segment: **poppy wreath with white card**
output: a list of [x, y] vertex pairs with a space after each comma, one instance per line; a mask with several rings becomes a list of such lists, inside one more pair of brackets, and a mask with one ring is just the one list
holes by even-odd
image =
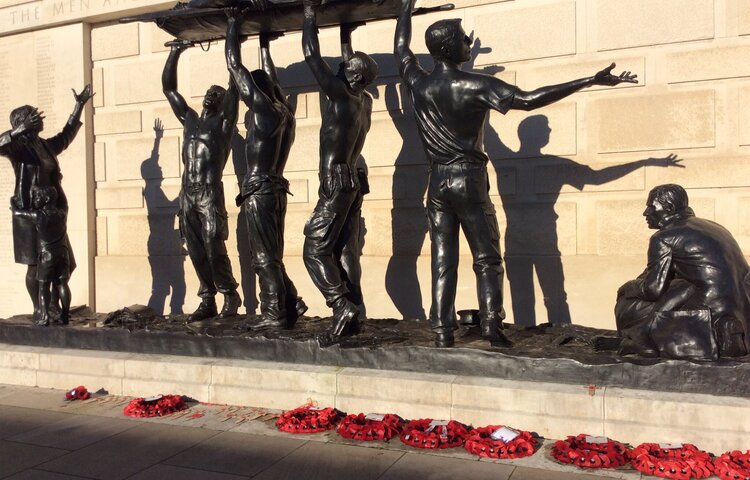
[[663, 478], [681, 480], [688, 480], [692, 478], [706, 478], [712, 475], [714, 471], [714, 465], [710, 454], [697, 448], [691, 444], [673, 444], [643, 443], [632, 450], [631, 459], [632, 466], [641, 472], [646, 474]]
[[470, 431], [464, 447], [470, 453], [484, 457], [500, 459], [510, 459], [528, 457], [534, 453], [537, 444], [536, 440], [530, 432], [515, 430], [505, 426], [491, 425], [486, 427], [476, 428]]
[[400, 434], [404, 425], [404, 420], [398, 416], [393, 414], [367, 414], [362, 413], [347, 415], [338, 425], [337, 432], [344, 438], [362, 441], [388, 440]]
[[625, 444], [610, 439], [606, 437], [597, 437], [584, 434], [576, 436], [568, 436], [566, 440], [556, 441], [552, 449], [552, 455], [558, 462], [575, 465], [582, 468], [598, 469], [605, 468], [616, 468], [626, 464], [630, 458], [629, 449]]
[[714, 474], [723, 480], [750, 480], [750, 450], [745, 452], [737, 451], [727, 452], [714, 460]]
[[456, 421], [451, 421], [427, 419], [420, 419], [408, 422], [401, 433], [400, 438], [403, 443], [416, 448], [431, 449], [442, 449], [462, 446], [468, 436], [468, 430], [466, 426]]
[[317, 433], [333, 429], [337, 423], [344, 415], [342, 412], [334, 408], [318, 408], [311, 405], [307, 405], [282, 413], [276, 424], [278, 429], [287, 433], [300, 434]]
[[125, 416], [144, 418], [170, 415], [171, 414], [188, 408], [188, 407], [181, 395], [158, 395], [144, 398], [143, 397], [132, 400], [129, 404], [124, 407], [123, 412]]

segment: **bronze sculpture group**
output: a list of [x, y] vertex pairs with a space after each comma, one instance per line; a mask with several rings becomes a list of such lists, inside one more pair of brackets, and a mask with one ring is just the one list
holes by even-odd
[[[245, 13], [236, 7], [226, 9], [226, 63], [230, 75], [229, 88], [209, 87], [199, 116], [177, 91], [177, 64], [181, 53], [193, 42], [173, 40], [162, 78], [164, 93], [185, 130], [181, 156], [184, 167], [180, 196], [180, 228], [200, 282], [201, 304], [188, 320], [235, 316], [241, 302], [226, 250], [227, 217], [221, 180], [237, 118], [240, 99], [248, 108], [246, 145], [247, 171], [236, 202], [244, 205], [254, 268], [260, 279], [260, 315], [253, 318], [249, 328], [291, 328], [307, 309], [283, 265], [284, 225], [289, 184], [282, 174], [295, 136], [295, 111], [279, 82], [270, 52], [270, 43], [279, 34], [260, 32], [261, 69], [249, 72], [241, 61], [239, 30]], [[430, 167], [426, 206], [431, 240], [432, 302], [429, 316], [437, 347], [454, 345], [459, 233], [462, 228], [471, 250], [476, 277], [481, 336], [494, 346], [506, 347], [512, 344], [503, 333], [503, 270], [496, 211], [489, 196], [488, 159], [481, 142], [489, 111], [532, 110], [551, 104], [591, 85], [613, 86], [623, 82], [638, 83], [630, 72], [612, 75], [614, 64], [589, 77], [527, 91], [488, 75], [462, 71], [462, 64], [470, 60], [471, 41], [458, 19], [437, 21], [426, 30], [425, 40], [435, 67], [426, 72], [410, 48], [414, 0], [402, 0], [396, 28], [394, 52], [402, 79], [414, 107], [415, 118]], [[694, 217], [684, 190], [676, 185], [662, 185], [651, 190], [644, 215], [650, 228], [659, 230], [650, 240], [648, 266], [641, 276], [619, 288], [616, 309], [620, 354], [710, 359], [746, 355], [750, 347], [750, 268], [730, 232], [712, 222]], [[340, 30], [342, 60], [337, 73], [321, 58], [317, 21], [321, 0], [303, 0], [302, 47], [305, 59], [327, 100], [321, 125], [318, 201], [304, 229], [303, 264], [333, 313], [330, 327], [317, 338], [323, 348], [361, 331], [363, 314], [359, 259], [359, 221], [365, 182], [355, 166], [371, 125], [372, 99], [365, 89], [377, 76], [378, 66], [369, 55], [352, 50], [351, 33], [359, 24], [342, 24]], [[50, 295], [56, 291], [62, 303], [63, 323], [67, 320], [71, 296], [66, 282], [75, 265], [65, 229], [67, 207], [56, 157], [72, 140], [80, 125], [81, 108], [92, 95], [88, 85], [76, 99], [76, 109], [62, 133], [48, 140], [41, 140], [42, 114], [29, 105], [12, 111], [11, 130], [0, 136], [0, 153], [10, 158], [17, 178], [12, 204], [16, 262], [29, 265], [26, 280], [37, 324], [49, 325]], [[224, 294], [224, 306], [218, 312], [215, 294]]]

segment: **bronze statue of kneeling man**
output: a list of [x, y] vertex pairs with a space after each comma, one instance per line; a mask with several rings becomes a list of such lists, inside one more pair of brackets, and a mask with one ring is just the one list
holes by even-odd
[[689, 205], [686, 191], [680, 185], [668, 184], [658, 186], [651, 190], [644, 215], [650, 229], [658, 230], [650, 239], [648, 253], [648, 266], [639, 277], [624, 284], [618, 291], [615, 310], [618, 332], [622, 340], [619, 353], [623, 355], [632, 354], [673, 358], [714, 360], [720, 357], [735, 357], [747, 354], [750, 344], [747, 333], [750, 326], [750, 268], [739, 246], [728, 230], [717, 223], [696, 217]]

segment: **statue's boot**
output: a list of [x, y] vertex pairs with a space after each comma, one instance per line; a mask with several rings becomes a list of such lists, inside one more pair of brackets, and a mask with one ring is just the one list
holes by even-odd
[[435, 346], [439, 348], [448, 348], [453, 347], [455, 341], [454, 334], [453, 330], [442, 330], [436, 332], [435, 341]]
[[242, 303], [241, 297], [236, 291], [232, 291], [232, 292], [225, 294], [225, 298], [224, 302], [223, 307], [219, 315], [220, 318], [225, 318], [237, 315], [238, 310]]
[[[339, 342], [342, 336], [359, 334], [360, 328], [358, 320], [359, 312], [358, 308], [350, 301], [343, 296], [335, 301], [333, 307], [334, 313], [331, 326], [324, 332], [317, 337], [320, 348], [327, 348]], [[355, 322], [358, 325], [350, 325]]]
[[505, 317], [505, 313], [503, 309], [499, 312], [479, 312], [481, 333], [482, 338], [490, 341], [491, 346], [495, 347], [506, 348], [511, 347], [513, 344], [503, 332], [503, 328], [502, 321]]
[[217, 308], [214, 297], [204, 297], [201, 302], [197, 309], [188, 317], [188, 321], [191, 322], [198, 321], [206, 319], [217, 316]]
[[305, 314], [309, 308], [301, 297], [297, 295], [294, 305], [293, 310], [293, 314], [288, 316], [286, 328], [290, 329], [294, 327], [299, 318]]

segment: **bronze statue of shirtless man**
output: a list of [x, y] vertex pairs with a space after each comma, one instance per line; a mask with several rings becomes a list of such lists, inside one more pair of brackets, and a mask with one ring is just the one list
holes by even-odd
[[182, 151], [183, 172], [180, 196], [180, 211], [179, 216], [181, 232], [186, 241], [188, 252], [200, 282], [198, 294], [202, 301], [196, 311], [189, 317], [190, 322], [217, 316], [215, 297], [218, 290], [225, 298], [220, 317], [235, 316], [242, 300], [236, 291], [238, 285], [233, 276], [225, 244], [228, 234], [227, 216], [222, 181], [222, 176], [230, 151], [230, 142], [238, 119], [238, 88], [231, 82], [228, 90], [216, 85], [209, 88], [203, 101], [203, 110], [200, 116], [190, 107], [177, 89], [177, 66], [180, 54], [192, 44], [174, 40], [162, 76], [163, 91], [176, 116], [184, 127]]
[[227, 9], [228, 25], [226, 43], [226, 59], [229, 72], [242, 100], [250, 108], [246, 118], [247, 142], [245, 147], [247, 170], [237, 201], [238, 206], [244, 202], [250, 247], [253, 255], [253, 267], [259, 278], [261, 315], [252, 328], [271, 327], [291, 328], [307, 308], [287, 274], [283, 264], [284, 238], [284, 222], [290, 183], [282, 176], [295, 135], [295, 121], [294, 109], [281, 88], [270, 52], [269, 43], [276, 35], [265, 33], [260, 34], [261, 60], [261, 69], [250, 72], [242, 64], [238, 28], [241, 21], [239, 9]]
[[322, 347], [337, 343], [342, 335], [356, 334], [361, 330], [358, 305], [362, 303], [361, 292], [357, 279], [349, 278], [340, 258], [352, 232], [359, 231], [353, 224], [359, 221], [362, 197], [355, 163], [360, 154], [371, 124], [372, 99], [365, 89], [377, 76], [378, 67], [372, 58], [361, 52], [353, 52], [351, 46], [351, 33], [355, 26], [345, 25], [341, 26], [342, 62], [338, 73], [334, 74], [321, 55], [316, 18], [320, 0], [304, 0], [304, 19], [302, 41], [305, 58], [328, 102], [323, 114], [320, 134], [319, 199], [312, 215], [305, 226], [304, 263], [314, 283], [324, 296], [327, 305], [333, 309], [333, 318], [329, 329], [317, 338]]

